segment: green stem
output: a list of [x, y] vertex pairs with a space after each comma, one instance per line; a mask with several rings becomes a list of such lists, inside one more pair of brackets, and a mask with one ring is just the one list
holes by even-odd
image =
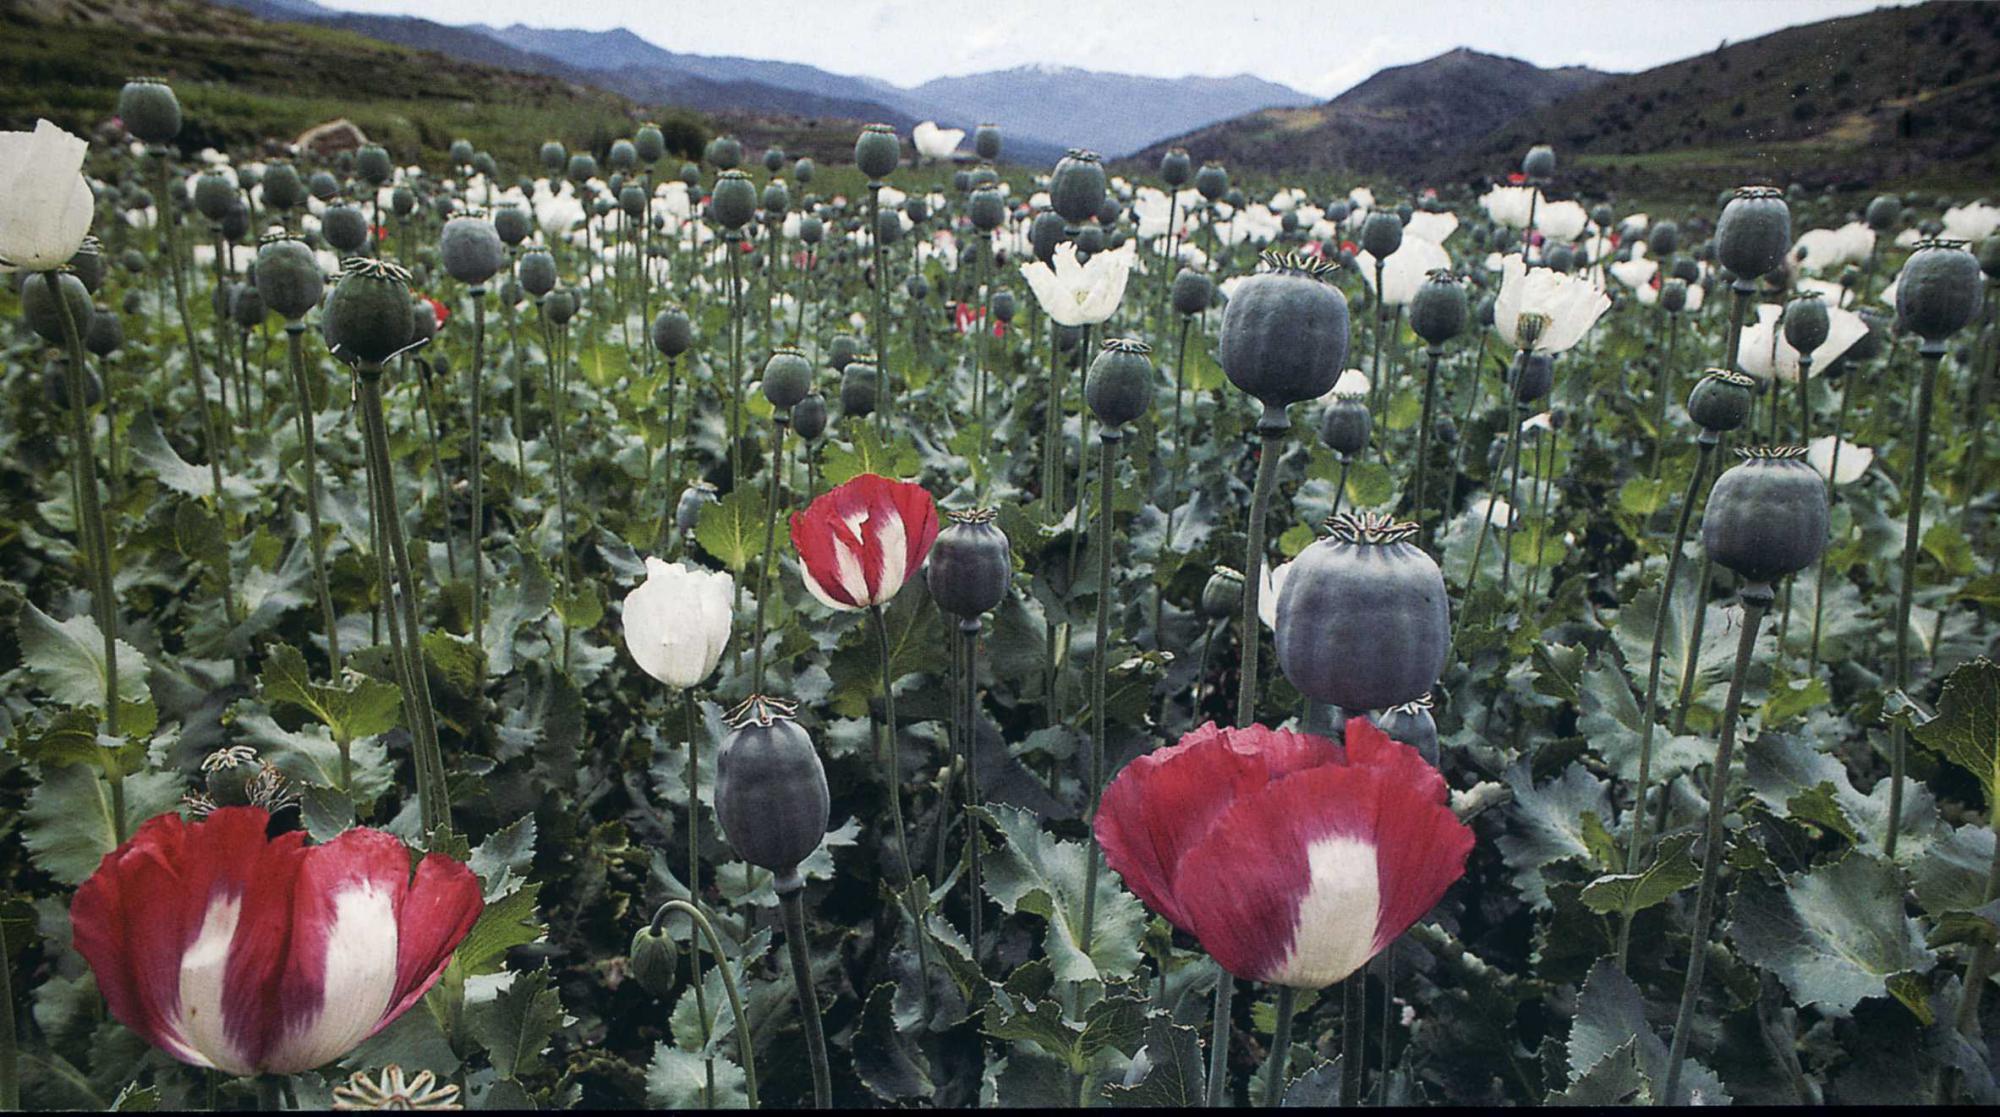
[[977, 769], [978, 699], [978, 640], [981, 624], [975, 617], [960, 621], [963, 649], [962, 658], [963, 714], [962, 747], [966, 768], [966, 800], [964, 805], [969, 858], [970, 945], [975, 963], [980, 956], [983, 924], [981, 833], [972, 812], [983, 805]]
[[1219, 971], [1213, 1004], [1213, 1016], [1206, 1087], [1205, 1106], [1212, 1109], [1223, 1106], [1228, 1093], [1229, 1053], [1233, 1029], [1233, 1001], [1235, 989], [1235, 978], [1226, 971]]
[[886, 183], [870, 180], [870, 240], [874, 266], [875, 313], [871, 324], [875, 342], [876, 396], [875, 413], [878, 431], [886, 437], [888, 411], [890, 398], [886, 390], [886, 373], [889, 357], [886, 340], [887, 266], [880, 234], [880, 193]]
[[284, 1110], [283, 1097], [283, 1077], [275, 1074], [259, 1074], [254, 1079], [257, 1108], [265, 1112], [277, 1112]]
[[1439, 365], [1443, 354], [1443, 347], [1440, 343], [1427, 346], [1427, 361], [1416, 457], [1412, 465], [1414, 476], [1414, 497], [1411, 516], [1421, 525], [1422, 538], [1429, 544], [1431, 529], [1425, 515], [1425, 507], [1429, 470], [1429, 450], [1435, 412], [1435, 404]]
[[[1909, 476], [1904, 486], [1907, 508], [1896, 617], [1894, 672], [1895, 687], [1906, 691], [1910, 684], [1909, 644], [1909, 619], [1913, 603], [1929, 453], [1929, 437], [1939, 364], [1946, 348], [1943, 343], [1926, 340], [1919, 350], [1923, 362], [1918, 384], [1916, 443]], [[1907, 735], [1903, 719], [1892, 721], [1892, 769], [1888, 829], [1883, 848], [1884, 855], [1893, 860], [1897, 848], [1907, 769]]]
[[1278, 1107], [1283, 1104], [1295, 1011], [1296, 990], [1290, 985], [1280, 985], [1277, 989], [1275, 1011], [1276, 1019], [1272, 1046], [1268, 1065], [1264, 1103], [1265, 1107]]
[[753, 680], [751, 694], [763, 694], [764, 664], [764, 638], [766, 602], [773, 591], [771, 580], [771, 565], [775, 548], [775, 525], [779, 492], [779, 479], [784, 463], [783, 448], [788, 427], [786, 413], [774, 415], [774, 432], [769, 464], [765, 513], [766, 525], [765, 543], [760, 558], [760, 569], [753, 629]]
[[15, 1024], [16, 1010], [12, 987], [12, 967], [9, 953], [4, 916], [0, 916], [0, 1110], [14, 1111], [21, 1108], [19, 1065]]
[[484, 677], [484, 656], [483, 563], [481, 555], [484, 531], [483, 472], [483, 365], [486, 324], [485, 303], [486, 288], [483, 284], [472, 286], [469, 291], [474, 311], [473, 359], [468, 371], [471, 415], [468, 437], [470, 442], [471, 534], [472, 591], [471, 614], [474, 645], [479, 651], [474, 658], [479, 684], [474, 694], [475, 706], [481, 705]]
[[902, 863], [919, 963], [920, 994], [926, 1020], [930, 1015], [928, 952], [923, 918], [926, 905], [917, 884], [914, 862], [910, 858], [901, 802], [901, 775], [899, 736], [895, 709], [894, 680], [889, 639], [881, 606], [877, 605], [869, 609], [877, 637], [883, 691], [884, 719], [887, 739], [889, 800], [898, 855]]
[[1730, 805], [1730, 773], [1740, 704], [1761, 623], [1775, 596], [1767, 583], [1746, 583], [1739, 594], [1745, 609], [1732, 678], [1726, 698], [1709, 788], [1709, 806], [1700, 882], [1689, 946], [1689, 959], [1675, 1025], [1661, 1102], [1680, 1105], [1679, 1082], [1691, 1037], [1694, 1015], [1707, 955], [1707, 941], [1714, 911], [1724, 840], [1724, 821]]
[[1342, 1099], [1352, 1099], [1351, 1104], [1360, 1105], [1365, 1075], [1365, 1043], [1363, 1034], [1366, 1002], [1366, 969], [1359, 969], [1342, 981], [1342, 1021], [1340, 1055], [1343, 1082]]
[[[700, 895], [699, 875], [700, 871], [698, 769], [699, 759], [698, 724], [692, 690], [682, 691], [684, 721], [687, 738], [688, 760], [686, 783], [688, 806], [686, 835], [688, 846], [688, 872], [686, 884], [690, 902], [696, 901]], [[709, 1037], [711, 1016], [707, 1007], [700, 955], [696, 952], [690, 955], [691, 981], [696, 999], [697, 1012], [701, 1020], [704, 1045]], [[707, 1059], [705, 1065], [704, 1104], [712, 1108], [714, 1104], [714, 1074], [713, 1059]]]
[[1667, 435], [1667, 400], [1675, 357], [1679, 320], [1678, 313], [1668, 313], [1668, 339], [1665, 357], [1660, 364], [1656, 377], [1654, 396], [1654, 417], [1655, 435], [1650, 476], [1658, 477], [1662, 454]]
[[304, 497], [312, 540], [311, 555], [318, 598], [327, 637], [332, 678], [338, 679], [343, 665], [337, 625], [337, 615], [333, 607], [326, 567], [325, 548], [317, 493], [319, 481], [316, 430], [303, 352], [304, 321], [294, 320], [286, 324], [290, 371], [298, 401], [299, 422], [303, 453]]
[[802, 901], [802, 888], [795, 888], [780, 894], [779, 898], [788, 944], [788, 951], [799, 1000], [801, 1017], [806, 1034], [813, 1086], [815, 1108], [826, 1109], [831, 1107], [830, 1072], [818, 998], [811, 972]]
[[1259, 604], [1269, 506], [1282, 439], [1288, 423], [1284, 410], [1267, 406], [1258, 426], [1261, 442], [1247, 535], [1242, 617], [1239, 691], [1235, 719], [1238, 728], [1248, 727], [1254, 720], [1258, 694], [1258, 662], [1261, 639]]
[[725, 242], [725, 255], [728, 261], [730, 285], [730, 373], [729, 457], [732, 485], [741, 479], [741, 455], [743, 378], [741, 329], [742, 301], [738, 241], [739, 233], [732, 233]]
[[[743, 1064], [748, 1108], [757, 1109], [760, 1105], [755, 1049], [749, 1022], [735, 977], [730, 971], [720, 936], [699, 906], [689, 901], [669, 900], [657, 910], [652, 922], [654, 933], [663, 933], [665, 917], [671, 912], [678, 911], [687, 915], [706, 941], [720, 971], [735, 1023], [738, 1051]], [[816, 1026], [817, 1012], [810, 1018]], [[797, 891], [790, 894], [796, 904]]]
[[[1115, 427], [1105, 427], [1100, 433], [1100, 497], [1097, 525], [1099, 553], [1095, 619], [1095, 642], [1093, 654], [1092, 729], [1089, 819], [1094, 821], [1101, 799], [1105, 774], [1106, 737], [1108, 730], [1106, 711], [1109, 639], [1109, 611], [1111, 595], [1111, 564], [1116, 453], [1123, 434]], [[1099, 858], [1094, 850], [1088, 860], [1084, 892], [1084, 908], [1078, 946], [1087, 955], [1092, 945]]]

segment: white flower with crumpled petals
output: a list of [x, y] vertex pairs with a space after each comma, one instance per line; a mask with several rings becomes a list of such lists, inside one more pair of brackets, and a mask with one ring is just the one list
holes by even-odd
[[951, 159], [965, 135], [964, 129], [947, 129], [939, 127], [935, 121], [925, 121], [916, 125], [912, 132], [912, 139], [920, 157], [940, 161], [946, 161]]
[[[1452, 267], [1449, 253], [1437, 243], [1425, 239], [1406, 237], [1396, 251], [1382, 259], [1382, 303], [1387, 306], [1406, 307], [1432, 272]], [[1356, 269], [1372, 291], [1375, 285], [1375, 258], [1364, 250], [1356, 255]]]
[[1121, 302], [1135, 258], [1136, 244], [1131, 241], [1119, 249], [1094, 254], [1087, 263], [1078, 263], [1075, 244], [1066, 242], [1055, 249], [1052, 267], [1039, 261], [1022, 265], [1020, 270], [1041, 306], [1058, 324], [1074, 327], [1103, 323], [1114, 313]]
[[[1785, 340], [1782, 323], [1783, 306], [1767, 303], [1758, 305], [1758, 322], [1743, 329], [1739, 345], [1738, 366], [1743, 372], [1762, 380], [1798, 381], [1801, 355]], [[1827, 339], [1812, 352], [1812, 373], [1822, 372], [1868, 332], [1867, 324], [1856, 312], [1828, 306], [1829, 330]]]
[[1570, 200], [1552, 202], [1544, 199], [1534, 215], [1534, 227], [1553, 242], [1565, 242], [1574, 240], [1581, 235], [1589, 221], [1588, 213], [1580, 203]]
[[1837, 229], [1812, 229], [1801, 235], [1791, 250], [1790, 259], [1794, 265], [1810, 273], [1825, 274], [1851, 264], [1864, 264], [1873, 251], [1876, 239], [1874, 230], [1860, 222], [1851, 222]]
[[1508, 228], [1525, 229], [1529, 221], [1531, 209], [1540, 198], [1535, 188], [1526, 186], [1502, 186], [1496, 185], [1479, 199], [1479, 203], [1493, 221]]
[[647, 579], [625, 596], [622, 617], [625, 642], [635, 661], [648, 674], [668, 686], [684, 690], [700, 684], [715, 668], [731, 635], [733, 580], [729, 574], [646, 558]]
[[[1846, 485], [1858, 480], [1868, 471], [1874, 459], [1873, 451], [1844, 440], [1836, 440], [1834, 436], [1826, 435], [1812, 440], [1807, 447], [1806, 462], [1823, 477], [1830, 478], [1834, 485]], [[1836, 444], [1840, 455], [1837, 464], [1834, 459]]]
[[32, 132], [0, 132], [0, 272], [52, 270], [61, 266], [77, 253], [92, 224], [95, 196], [81, 170], [89, 144], [43, 118]]
[[[1506, 256], [1502, 268], [1502, 286], [1495, 301], [1494, 324], [1503, 339], [1516, 348], [1547, 355], [1564, 352], [1576, 345], [1610, 305], [1610, 299], [1588, 280], [1541, 267], [1529, 269], [1518, 254]], [[1527, 346], [1519, 328], [1522, 317], [1539, 316], [1542, 326]]]

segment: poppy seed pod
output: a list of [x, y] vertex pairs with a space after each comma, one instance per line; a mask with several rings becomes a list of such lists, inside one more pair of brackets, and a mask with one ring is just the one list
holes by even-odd
[[678, 953], [674, 941], [662, 931], [649, 925], [639, 929], [633, 938], [628, 951], [628, 971], [644, 990], [653, 997], [663, 999], [672, 993], [677, 983]]
[[232, 292], [230, 306], [230, 317], [239, 328], [248, 331], [262, 324], [268, 316], [269, 309], [255, 286], [249, 282], [236, 285]]
[[529, 295], [539, 299], [546, 298], [555, 288], [558, 280], [556, 264], [553, 257], [546, 248], [534, 247], [522, 254], [516, 264], [516, 275], [522, 287]]
[[1214, 287], [1212, 280], [1205, 274], [1184, 268], [1175, 277], [1172, 287], [1171, 301], [1174, 311], [1185, 316], [1191, 316], [1205, 312], [1211, 303]]
[[733, 231], [740, 230], [754, 218], [757, 201], [757, 191], [748, 176], [741, 171], [729, 170], [723, 172], [717, 179], [712, 192], [711, 211], [715, 221], [725, 229]]
[[87, 290], [94, 295], [101, 289], [107, 273], [108, 267], [102, 254], [100, 242], [94, 236], [86, 236], [77, 250], [68, 261], [68, 267], [84, 284]]
[[363, 144], [355, 154], [354, 170], [356, 175], [364, 181], [377, 186], [387, 182], [394, 173], [393, 163], [386, 149], [378, 144]]
[[1229, 177], [1223, 166], [1219, 163], [1211, 161], [1203, 163], [1194, 176], [1194, 185], [1198, 193], [1211, 204], [1221, 200], [1229, 190]]
[[1714, 243], [1718, 261], [1741, 281], [1752, 281], [1778, 267], [1792, 244], [1790, 211], [1780, 191], [1767, 187], [1741, 187], [1736, 190], [1717, 221]]
[[538, 158], [545, 171], [552, 175], [561, 172], [567, 164], [568, 152], [561, 142], [550, 140], [541, 145], [538, 152]]
[[856, 165], [870, 181], [881, 181], [895, 171], [901, 160], [900, 140], [891, 125], [876, 123], [866, 125], [857, 137], [854, 156]]
[[1979, 263], [1961, 241], [1929, 240], [1920, 243], [1905, 264], [1897, 286], [1896, 307], [1900, 326], [1935, 344], [1972, 322], [1982, 306], [1983, 280]]
[[1275, 635], [1279, 668], [1301, 693], [1352, 712], [1387, 709], [1417, 700], [1429, 692], [1445, 665], [1450, 643], [1449, 608], [1444, 579], [1436, 563], [1411, 542], [1418, 527], [1377, 515], [1344, 513], [1329, 523], [1332, 534], [1306, 548], [1293, 562], [1276, 601]]
[[1162, 157], [1160, 165], [1160, 174], [1162, 179], [1170, 189], [1177, 190], [1187, 184], [1192, 176], [1193, 168], [1191, 157], [1184, 147], [1172, 147]]
[[785, 160], [785, 152], [780, 148], [773, 146], [766, 149], [762, 157], [762, 162], [768, 173], [775, 174], [782, 168]]
[[718, 135], [705, 146], [704, 157], [707, 162], [721, 170], [730, 170], [741, 166], [743, 151], [740, 141], [730, 135]]
[[549, 321], [558, 327], [566, 325], [580, 309], [579, 299], [572, 289], [558, 289], [550, 293], [543, 301], [542, 308]]
[[472, 161], [472, 167], [477, 173], [490, 179], [497, 177], [499, 171], [497, 162], [490, 153], [483, 151], [476, 151]]
[[1522, 161], [1522, 173], [1530, 179], [1549, 179], [1556, 173], [1556, 156], [1551, 146], [1546, 144], [1538, 144], [1530, 147]]
[[1118, 199], [1107, 193], [1099, 205], [1095, 218], [1098, 223], [1108, 229], [1115, 226], [1123, 212]]
[[794, 404], [791, 410], [792, 426], [799, 436], [808, 441], [816, 439], [824, 432], [828, 419], [828, 411], [824, 397], [819, 392], [811, 392]]
[[[436, 309], [428, 299], [420, 297], [412, 300], [411, 305], [414, 340], [430, 340], [434, 338], [440, 325]], [[447, 357], [441, 353], [433, 355], [433, 363], [443, 365]]]
[[494, 212], [492, 223], [503, 244], [510, 246], [520, 246], [533, 231], [533, 222], [527, 210], [518, 203], [504, 203]]
[[992, 293], [989, 302], [990, 310], [994, 319], [1003, 323], [1012, 323], [1016, 313], [1016, 301], [1013, 292], [1006, 290], [997, 290]]
[[1241, 189], [1236, 187], [1231, 187], [1223, 196], [1221, 201], [1233, 209], [1240, 210], [1247, 206], [1247, 197]]
[[1800, 354], [1811, 354], [1826, 341], [1830, 331], [1830, 316], [1818, 292], [1804, 292], [1790, 301], [1782, 313], [1783, 334], [1787, 343]]
[[162, 80], [150, 78], [135, 78], [125, 83], [118, 96], [116, 113], [126, 128], [135, 138], [149, 144], [166, 144], [180, 133], [182, 125], [181, 107], [172, 89]]
[[408, 283], [408, 271], [382, 260], [355, 259], [347, 261], [340, 280], [328, 299], [322, 319], [328, 345], [349, 360], [378, 365], [413, 343], [416, 328]]
[[997, 190], [983, 187], [971, 193], [967, 205], [967, 212], [975, 228], [982, 232], [991, 232], [1005, 222], [1005, 201]]
[[360, 252], [366, 244], [369, 236], [367, 220], [359, 208], [348, 202], [327, 207], [322, 213], [320, 219], [320, 233], [327, 243], [339, 253], [351, 254]]
[[636, 130], [633, 140], [635, 151], [640, 161], [648, 167], [656, 163], [665, 154], [665, 142], [662, 130], [656, 124], [644, 123]]
[[[63, 353], [52, 351], [42, 370], [43, 401], [50, 409], [58, 413], [66, 413], [69, 405], [69, 360]], [[95, 370], [86, 367], [83, 379], [84, 405], [87, 409], [97, 407], [102, 399], [102, 382]]]
[[691, 348], [693, 339], [691, 318], [678, 306], [663, 307], [656, 315], [650, 327], [651, 340], [660, 354], [674, 359]]
[[438, 245], [439, 256], [446, 272], [458, 281], [472, 287], [481, 287], [505, 266], [507, 259], [506, 247], [492, 221], [476, 216], [460, 216], [446, 222], [440, 234]]
[[282, 211], [292, 209], [304, 204], [307, 196], [306, 188], [295, 167], [288, 163], [275, 163], [267, 168], [262, 181], [262, 201], [266, 207]]
[[1106, 339], [1088, 370], [1085, 387], [1086, 402], [1105, 429], [1104, 438], [1118, 438], [1120, 427], [1144, 414], [1150, 405], [1154, 394], [1154, 371], [1149, 356], [1151, 349], [1144, 343], [1130, 338]]
[[2000, 280], [2000, 232], [1987, 237], [1979, 244], [1976, 255], [1982, 271], [1989, 279]]
[[1320, 431], [1322, 442], [1344, 460], [1349, 459], [1366, 449], [1372, 430], [1372, 419], [1364, 401], [1359, 397], [1337, 396], [1326, 407], [1322, 416]]
[[627, 182], [618, 191], [618, 207], [625, 216], [632, 219], [639, 219], [645, 214], [647, 196], [643, 187], [636, 183]]
[[1400, 248], [1403, 240], [1403, 222], [1393, 213], [1378, 211], [1369, 214], [1363, 225], [1361, 236], [1362, 247], [1378, 261], [1384, 260]]
[[613, 142], [607, 154], [607, 162], [614, 171], [628, 172], [636, 168], [638, 161], [638, 152], [636, 147], [630, 140], [620, 139]]
[[599, 176], [600, 170], [593, 155], [581, 152], [572, 155], [568, 158], [565, 175], [572, 183], [581, 185]]
[[1245, 578], [1242, 574], [1230, 567], [1218, 566], [1205, 583], [1201, 594], [1199, 606], [1203, 615], [1212, 620], [1222, 620], [1233, 616], [1240, 610]]
[[1543, 261], [1545, 266], [1556, 272], [1566, 274], [1574, 270], [1576, 262], [1576, 255], [1573, 247], [1566, 244], [1558, 244], [1546, 248]]
[[893, 245], [899, 243], [904, 233], [901, 216], [898, 212], [892, 209], [882, 209], [877, 214], [875, 220], [875, 234], [883, 245]]
[[997, 186], [1000, 180], [997, 169], [989, 163], [983, 163], [970, 171], [970, 189], [975, 189], [987, 186]]
[[765, 397], [779, 411], [780, 417], [808, 394], [812, 385], [812, 366], [805, 354], [795, 347], [785, 346], [775, 349], [766, 364], [762, 376], [762, 390]]
[[925, 584], [940, 609], [966, 621], [976, 622], [979, 617], [997, 607], [1005, 597], [1013, 575], [1011, 548], [1008, 538], [995, 522], [995, 512], [989, 509], [947, 513], [949, 524], [938, 533], [924, 570]]
[[858, 339], [849, 334], [836, 334], [828, 346], [827, 357], [829, 366], [836, 371], [843, 371], [856, 357], [860, 350]]
[[94, 356], [105, 357], [122, 347], [124, 340], [122, 323], [118, 315], [102, 308], [93, 308], [83, 338], [85, 348]]
[[905, 288], [910, 297], [914, 300], [920, 302], [928, 297], [931, 290], [927, 281], [921, 274], [912, 274], [905, 282]]
[[1450, 270], [1440, 269], [1430, 273], [1411, 298], [1409, 306], [1409, 319], [1414, 332], [1431, 345], [1440, 345], [1455, 338], [1464, 331], [1470, 316], [1469, 299], [1464, 285]]
[[228, 178], [218, 170], [211, 170], [200, 175], [195, 182], [192, 198], [196, 210], [212, 222], [220, 222], [228, 213], [237, 196], [235, 187]]
[[[48, 345], [60, 347], [67, 345], [62, 305], [67, 304], [70, 323], [80, 336], [90, 319], [93, 307], [88, 289], [76, 275], [68, 272], [29, 272], [21, 284], [20, 299], [24, 320]], [[60, 291], [61, 305], [56, 301]]]
[[992, 123], [982, 123], [977, 125], [974, 132], [974, 151], [980, 159], [989, 161], [997, 159], [1001, 150], [1001, 134], [997, 125]]
[[1893, 195], [1880, 195], [1871, 200], [1865, 211], [1865, 221], [1870, 228], [1878, 232], [1882, 232], [1894, 227], [1900, 220], [1902, 215], [1902, 201]]
[[1688, 282], [1679, 278], [1670, 278], [1663, 282], [1659, 295], [1659, 305], [1663, 311], [1670, 313], [1679, 313], [1686, 309], [1688, 298]]
[[1553, 359], [1550, 355], [1523, 350], [1518, 352], [1510, 367], [1508, 377], [1515, 401], [1520, 404], [1528, 404], [1547, 396], [1553, 385]]
[[804, 887], [798, 865], [823, 842], [831, 800], [823, 766], [808, 733], [793, 719], [793, 704], [755, 695], [731, 713], [732, 730], [724, 739], [718, 754], [714, 802], [716, 814], [732, 849], [745, 861], [775, 873], [774, 890], [783, 895]]
[[1386, 710], [1372, 711], [1367, 715], [1370, 721], [1392, 739], [1415, 748], [1428, 764], [1436, 766], [1440, 759], [1440, 745], [1430, 697], [1427, 696]]
[[774, 179], [765, 186], [761, 196], [761, 205], [770, 220], [782, 220], [782, 216], [790, 207], [791, 202], [789, 189], [783, 181]]
[[848, 363], [843, 371], [840, 393], [841, 408], [844, 415], [855, 417], [866, 416], [874, 411], [877, 403], [876, 388], [876, 371], [872, 356], [860, 356]]
[[1103, 166], [1096, 153], [1079, 149], [1070, 149], [1067, 155], [1057, 163], [1051, 177], [1049, 191], [1054, 208], [1064, 221], [1072, 225], [1079, 225], [1096, 216], [1105, 199], [1107, 182]]
[[675, 521], [677, 529], [684, 534], [695, 530], [702, 509], [708, 505], [720, 503], [718, 491], [714, 485], [704, 480], [696, 480], [686, 488], [676, 502]]
[[1345, 296], [1327, 279], [1332, 267], [1306, 256], [1266, 253], [1263, 259], [1266, 269], [1246, 278], [1226, 305], [1220, 341], [1220, 362], [1232, 383], [1265, 405], [1259, 429], [1282, 430], [1290, 424], [1283, 410], [1291, 404], [1323, 395], [1334, 385], [1345, 365], [1349, 340], [1349, 314]]
[[1052, 211], [1045, 211], [1036, 215], [1030, 226], [1029, 233], [1030, 244], [1036, 258], [1046, 265], [1052, 262], [1056, 248], [1063, 240], [1066, 234], [1064, 218]]
[[329, 172], [322, 170], [313, 172], [308, 178], [307, 183], [308, 192], [315, 198], [324, 203], [331, 203], [338, 196], [340, 188], [338, 180]]
[[1107, 246], [1103, 228], [1095, 225], [1086, 225], [1078, 229], [1074, 242], [1079, 255], [1079, 262], [1087, 261], [1088, 257], [1104, 251]]
[[325, 290], [325, 279], [311, 250], [299, 239], [287, 237], [270, 238], [260, 245], [256, 259], [255, 282], [262, 299], [269, 308], [289, 321], [299, 321], [320, 302]]
[[1718, 441], [1719, 435], [1741, 428], [1747, 421], [1755, 398], [1757, 383], [1755, 379], [1743, 373], [1712, 367], [1697, 383], [1690, 393], [1686, 407], [1689, 416], [1701, 428], [1700, 441], [1711, 446]]
[[1661, 221], [1651, 226], [1645, 238], [1650, 252], [1654, 255], [1663, 257], [1673, 255], [1679, 248], [1679, 232], [1677, 224], [1671, 221]]
[[802, 184], [808, 184], [812, 182], [816, 171], [816, 165], [810, 157], [802, 157], [794, 162], [792, 176], [794, 180]]
[[954, 172], [952, 180], [953, 190], [960, 194], [968, 193], [973, 187], [971, 171], [961, 169]]
[[1702, 539], [1710, 558], [1744, 578], [1746, 595], [1759, 586], [1768, 602], [1771, 582], [1809, 567], [1820, 558], [1828, 535], [1829, 511], [1826, 482], [1806, 461], [1803, 447], [1757, 447], [1737, 451], [1744, 461], [1716, 478], [1703, 514]]
[[823, 238], [824, 232], [823, 224], [817, 216], [806, 216], [801, 219], [798, 230], [800, 240], [809, 246], [819, 244]]
[[692, 190], [698, 187], [701, 181], [699, 167], [693, 162], [684, 162], [679, 169], [677, 176], [681, 182]]

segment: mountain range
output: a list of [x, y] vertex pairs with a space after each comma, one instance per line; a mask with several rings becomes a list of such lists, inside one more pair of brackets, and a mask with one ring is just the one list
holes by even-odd
[[[1108, 157], [1125, 155], [1160, 137], [1273, 105], [1301, 105], [1313, 101], [1307, 94], [1254, 76], [1163, 78], [1036, 65], [934, 80], [908, 89], [874, 78], [838, 74], [800, 63], [686, 53], [663, 48], [629, 31], [442, 24], [421, 18], [345, 12], [305, 0], [214, 0], [267, 20], [303, 22], [353, 31], [378, 40], [440, 53], [456, 59], [587, 83], [647, 103], [668, 103], [708, 112], [744, 112], [889, 123], [905, 132], [921, 119], [968, 130], [988, 121], [1002, 128], [1004, 158], [1035, 164], [1050, 164], [1069, 146], [1094, 148]], [[1093, 106], [1088, 115], [1075, 112], [1078, 105]]]

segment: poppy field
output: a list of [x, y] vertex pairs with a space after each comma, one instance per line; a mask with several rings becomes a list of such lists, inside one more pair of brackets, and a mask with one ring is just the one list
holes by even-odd
[[517, 166], [476, 147], [205, 150], [170, 83], [135, 78], [88, 140], [44, 120], [0, 147], [0, 1109], [683, 1108], [1996, 1103], [2000, 832], [1996, 380], [2000, 367], [2000, 207], [1970, 198], [1711, 181], [1645, 207], [1579, 190], [1548, 145], [1469, 184], [1243, 175], [1172, 148], [1161, 160], [1010, 162], [1001, 129], [860, 128], [848, 158], [815, 160], [643, 124], [608, 144], [554, 136]]

